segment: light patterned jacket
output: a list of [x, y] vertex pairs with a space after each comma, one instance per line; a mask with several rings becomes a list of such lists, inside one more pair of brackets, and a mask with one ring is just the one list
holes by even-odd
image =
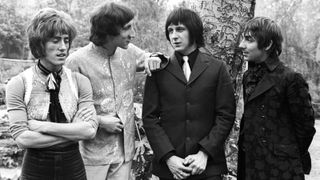
[[82, 142], [80, 148], [84, 161], [85, 165], [98, 165], [118, 163], [124, 161], [122, 160], [128, 161], [132, 160], [134, 153], [135, 126], [134, 121], [134, 113], [133, 100], [135, 84], [135, 78], [136, 72], [144, 69], [144, 60], [150, 55], [133, 44], [129, 44], [128, 49], [117, 48], [114, 55], [109, 57], [105, 49], [91, 43], [86, 46], [78, 50], [69, 56], [67, 60], [67, 66], [73, 70], [81, 73], [90, 79], [93, 89], [93, 95], [94, 103], [98, 116], [117, 114], [124, 126], [123, 133], [110, 133], [99, 127], [96, 136], [93, 140], [87, 140]]
[[[31, 119], [42, 121], [50, 121], [48, 116], [50, 101], [50, 94], [47, 90], [46, 83], [47, 76], [35, 65], [14, 77], [10, 80], [7, 86], [7, 108], [10, 121], [10, 129], [11, 134], [14, 139], [28, 129], [27, 121]], [[89, 108], [93, 108], [92, 95], [90, 83], [86, 77], [78, 73], [72, 73], [70, 69], [64, 67], [61, 76], [61, 81], [59, 95], [59, 102], [68, 122], [69, 123], [73, 122], [73, 118], [77, 111], [77, 110], [85, 107]], [[94, 128], [97, 128], [98, 123], [95, 117], [87, 121], [90, 122]]]

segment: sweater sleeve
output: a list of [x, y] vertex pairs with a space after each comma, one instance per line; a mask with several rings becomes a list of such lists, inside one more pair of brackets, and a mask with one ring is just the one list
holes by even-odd
[[18, 75], [18, 76], [13, 77], [8, 83], [6, 87], [6, 102], [7, 108], [10, 124], [9, 130], [14, 140], [18, 136], [23, 132], [27, 130], [28, 130], [27, 123], [27, 113], [26, 106], [24, 102], [24, 95], [25, 89], [23, 81], [22, 76]]
[[136, 62], [136, 68], [137, 66], [136, 71], [138, 72], [143, 71], [145, 68], [144, 63], [147, 58], [152, 54], [150, 53], [149, 53], [132, 44], [129, 44], [130, 48], [130, 53], [134, 55], [131, 57], [134, 57]]
[[79, 94], [78, 109], [87, 108], [91, 109], [94, 111], [94, 115], [93, 116], [88, 122], [96, 129], [98, 128], [98, 123], [96, 115], [96, 112], [93, 103], [92, 91], [92, 87], [90, 82], [88, 78], [83, 75], [79, 73], [75, 73], [77, 81], [78, 88], [79, 90]]

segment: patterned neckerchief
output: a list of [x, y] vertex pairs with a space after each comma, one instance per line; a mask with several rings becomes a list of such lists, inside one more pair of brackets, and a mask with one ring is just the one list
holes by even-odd
[[249, 62], [248, 67], [249, 65], [246, 75], [243, 80], [244, 92], [244, 98], [245, 102], [246, 102], [255, 89], [258, 84], [268, 70], [268, 68], [265, 62], [264, 62], [257, 64]]
[[48, 76], [46, 84], [47, 88], [47, 89], [50, 93], [50, 100], [49, 113], [50, 121], [52, 122], [65, 123], [68, 121], [67, 120], [64, 114], [59, 101], [59, 95], [61, 79], [61, 74], [62, 68], [57, 72], [51, 72], [40, 63], [40, 61], [38, 61], [38, 64], [37, 64], [42, 73], [43, 73]]

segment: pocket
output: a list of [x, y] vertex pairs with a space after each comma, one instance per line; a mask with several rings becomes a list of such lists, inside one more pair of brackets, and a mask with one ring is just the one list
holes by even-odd
[[282, 157], [288, 157], [295, 158], [299, 158], [299, 150], [297, 146], [298, 145], [292, 144], [287, 145], [283, 144], [274, 144], [273, 151], [275, 155]]

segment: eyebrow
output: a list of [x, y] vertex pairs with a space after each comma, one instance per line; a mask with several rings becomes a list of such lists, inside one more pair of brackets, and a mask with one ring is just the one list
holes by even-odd
[[127, 28], [132, 27], [132, 23], [128, 23], [129, 24], [125, 24], [123, 27], [123, 28]]

